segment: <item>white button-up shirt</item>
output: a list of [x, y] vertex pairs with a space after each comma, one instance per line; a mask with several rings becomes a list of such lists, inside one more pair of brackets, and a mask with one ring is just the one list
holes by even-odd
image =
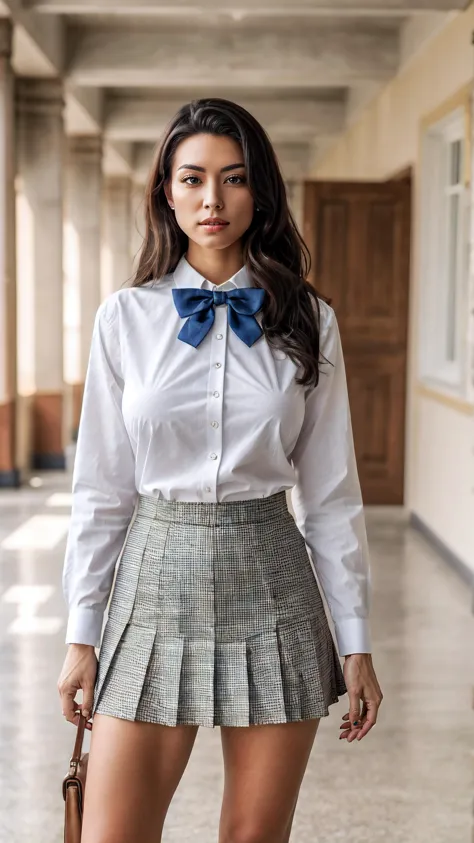
[[175, 272], [154, 283], [119, 290], [106, 298], [97, 311], [85, 384], [72, 485], [72, 510], [63, 574], [63, 588], [69, 611], [66, 641], [99, 646], [103, 618], [113, 582], [114, 572], [139, 493], [169, 500], [218, 502], [265, 497], [289, 488], [297, 525], [304, 538], [333, 619], [340, 655], [371, 651], [369, 627], [370, 570], [364, 516], [354, 451], [345, 373], [338, 328], [333, 310], [321, 300], [320, 352], [334, 365], [322, 364], [318, 387], [304, 387], [294, 382], [300, 368], [281, 351], [272, 350], [263, 336], [250, 348], [228, 327], [227, 306], [215, 306], [215, 324], [197, 348], [176, 338], [184, 322], [177, 312], [171, 292], [174, 286], [226, 290], [254, 285], [245, 267], [223, 284], [214, 285], [194, 270], [183, 256]]

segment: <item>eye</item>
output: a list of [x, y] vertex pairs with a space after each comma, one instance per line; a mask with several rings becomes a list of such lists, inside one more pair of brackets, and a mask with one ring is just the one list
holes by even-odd
[[243, 176], [239, 175], [231, 175], [226, 181], [233, 184], [245, 184], [247, 179]]
[[[199, 177], [193, 175], [189, 175], [181, 179], [182, 183], [186, 183], [191, 184], [191, 186], [195, 185], [196, 183], [201, 182], [200, 181]], [[191, 182], [189, 180], [195, 180]]]

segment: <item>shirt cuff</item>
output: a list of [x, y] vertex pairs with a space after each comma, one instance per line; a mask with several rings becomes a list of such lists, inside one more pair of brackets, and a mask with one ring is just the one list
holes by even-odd
[[355, 653], [372, 653], [371, 642], [370, 625], [368, 619], [358, 618], [352, 618], [335, 623], [335, 632], [340, 656], [343, 656]]
[[101, 610], [84, 607], [77, 607], [70, 610], [68, 619], [65, 643], [67, 644], [74, 643], [91, 645], [98, 648], [100, 643], [104, 613]]

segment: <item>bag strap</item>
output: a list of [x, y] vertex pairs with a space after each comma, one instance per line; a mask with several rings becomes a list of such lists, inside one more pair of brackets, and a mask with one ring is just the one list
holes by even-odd
[[83, 741], [86, 722], [86, 718], [79, 711], [79, 720], [74, 747], [73, 754], [70, 761], [70, 765], [74, 770], [76, 772], [81, 759]]

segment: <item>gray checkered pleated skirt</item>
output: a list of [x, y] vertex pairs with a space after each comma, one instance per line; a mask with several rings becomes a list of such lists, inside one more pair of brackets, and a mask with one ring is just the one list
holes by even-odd
[[326, 716], [330, 705], [346, 692], [342, 669], [303, 538], [288, 508], [284, 490], [266, 498], [218, 503], [173, 501], [141, 495], [135, 519], [128, 534], [117, 573], [101, 645], [92, 712], [173, 726], [179, 724], [239, 726], [288, 722]]

